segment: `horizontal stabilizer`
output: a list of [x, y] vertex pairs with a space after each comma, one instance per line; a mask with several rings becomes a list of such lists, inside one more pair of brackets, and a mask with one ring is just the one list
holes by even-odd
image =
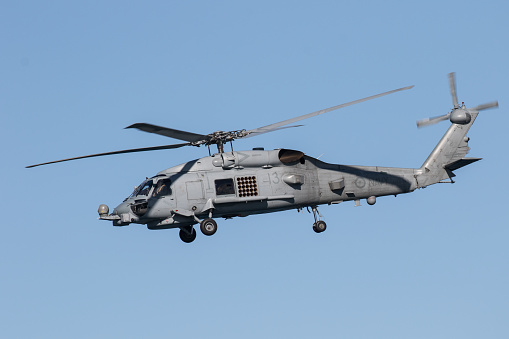
[[481, 158], [463, 158], [458, 160], [457, 160], [448, 164], [443, 167], [446, 169], [452, 171], [456, 170], [460, 168], [481, 160], [483, 159]]

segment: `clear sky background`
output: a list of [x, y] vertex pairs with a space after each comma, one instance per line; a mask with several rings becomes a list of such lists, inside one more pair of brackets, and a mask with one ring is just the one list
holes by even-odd
[[[86, 1], [4, 1], [0, 6], [0, 134], [3, 184], [0, 247], [0, 338], [509, 338], [508, 123], [509, 2], [501, 1], [252, 1]], [[320, 235], [312, 231], [313, 214], [291, 211], [231, 220], [218, 220], [219, 230], [212, 238], [199, 234], [194, 244], [181, 243], [177, 230], [151, 231], [140, 225], [118, 228], [96, 218], [99, 204], [118, 205], [147, 175], [208, 154], [205, 147], [94, 158], [25, 170], [31, 164], [87, 154], [181, 142], [123, 127], [140, 121], [206, 134], [216, 130], [250, 129], [410, 84], [415, 88], [303, 121], [306, 125], [236, 142], [236, 150], [256, 147], [297, 149], [328, 162], [357, 165], [419, 167], [448, 127], [447, 121], [418, 131], [415, 120], [447, 113], [452, 106], [446, 75], [452, 71], [457, 72], [458, 98], [471, 106], [499, 99], [500, 109], [481, 112], [470, 132], [471, 156], [485, 159], [456, 172], [456, 184], [439, 184], [403, 196], [380, 198], [375, 206], [354, 207], [354, 202], [320, 208], [329, 229]]]

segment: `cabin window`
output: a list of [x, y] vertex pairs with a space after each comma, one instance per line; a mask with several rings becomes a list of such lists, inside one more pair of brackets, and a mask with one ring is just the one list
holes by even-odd
[[233, 179], [229, 178], [231, 179], [223, 179], [215, 180], [216, 194], [217, 195], [226, 195], [235, 194], [235, 191]]
[[171, 195], [171, 187], [170, 189], [171, 182], [168, 178], [163, 180], [159, 180], [156, 185], [154, 191], [152, 195], [152, 197], [159, 198], [164, 196]]

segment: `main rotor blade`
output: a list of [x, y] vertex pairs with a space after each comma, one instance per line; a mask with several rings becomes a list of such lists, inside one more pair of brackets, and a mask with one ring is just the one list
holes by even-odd
[[186, 141], [190, 142], [194, 142], [203, 140], [207, 140], [210, 138], [206, 135], [204, 135], [183, 131], [160, 126], [144, 123], [136, 123], [125, 128], [135, 128], [142, 131], [156, 134], [177, 139]]
[[191, 143], [183, 143], [181, 144], [165, 145], [161, 146], [149, 147], [123, 150], [103, 153], [88, 155], [65, 159], [54, 161], [37, 164], [28, 166], [25, 168], [31, 168], [44, 165], [74, 160], [86, 158], [96, 157], [110, 155], [129, 153], [149, 151], [169, 149], [179, 148], [185, 146], [191, 145]]
[[452, 72], [448, 74], [450, 90], [453, 102], [454, 108], [458, 108], [459, 107], [457, 98], [456, 89], [455, 74], [456, 73]]
[[424, 119], [419, 121], [417, 121], [417, 127], [419, 128], [435, 124], [441, 121], [443, 121], [449, 119], [450, 115], [450, 113], [448, 113], [448, 114], [440, 116], [429, 118]]
[[294, 125], [290, 126], [286, 126], [269, 129], [261, 132], [253, 132], [241, 138], [248, 138], [256, 136], [261, 134], [270, 132], [280, 130], [289, 128], [300, 127], [305, 126], [303, 125]]
[[407, 90], [412, 88], [415, 86], [409, 86], [371, 96], [335, 106], [293, 118], [272, 124], [254, 129], [246, 131], [247, 135], [254, 134], [259, 134], [266, 133], [280, 129], [281, 127], [298, 121], [316, 116], [325, 113], [342, 108], [359, 103], [373, 99], [403, 90]]
[[482, 104], [470, 109], [470, 110], [479, 111], [480, 111], [493, 108], [498, 108], [498, 101], [495, 101], [493, 102]]

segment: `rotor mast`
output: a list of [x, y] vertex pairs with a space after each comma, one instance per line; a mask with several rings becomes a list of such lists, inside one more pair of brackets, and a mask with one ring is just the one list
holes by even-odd
[[224, 154], [224, 143], [222, 141], [218, 141], [216, 145], [217, 145], [218, 153], [222, 154], [223, 152]]

